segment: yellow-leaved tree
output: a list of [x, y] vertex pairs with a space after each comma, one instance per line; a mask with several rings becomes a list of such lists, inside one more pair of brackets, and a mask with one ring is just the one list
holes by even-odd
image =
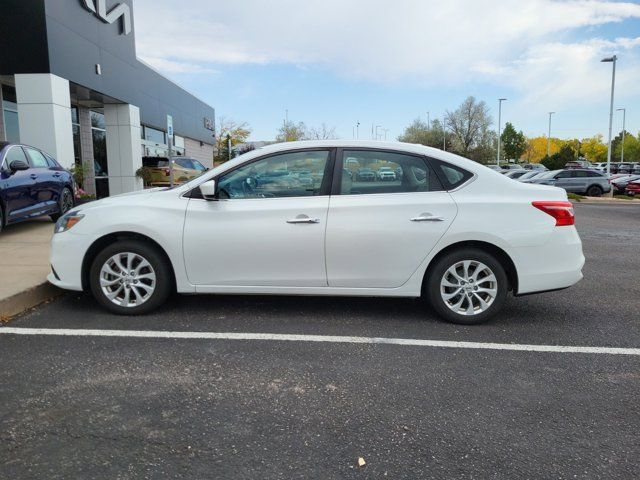
[[607, 146], [602, 139], [602, 135], [599, 134], [592, 137], [583, 139], [581, 144], [580, 151], [583, 156], [590, 162], [603, 162], [607, 160]]

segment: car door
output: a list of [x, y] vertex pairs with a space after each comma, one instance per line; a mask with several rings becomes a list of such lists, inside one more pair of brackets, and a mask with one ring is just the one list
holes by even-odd
[[29, 216], [34, 208], [34, 203], [31, 193], [31, 189], [35, 182], [30, 168], [26, 170], [12, 171], [10, 167], [11, 162], [18, 160], [23, 162], [29, 166], [28, 160], [21, 146], [14, 145], [8, 148], [2, 165], [1, 180], [4, 193], [6, 214], [7, 223]]
[[562, 188], [569, 192], [573, 192], [574, 190], [573, 182], [574, 172], [573, 170], [563, 170], [554, 176], [555, 181], [554, 186]]
[[[457, 213], [457, 207], [428, 162], [424, 157], [389, 151], [362, 149], [338, 150], [333, 191], [330, 201], [326, 238], [327, 275], [329, 287], [368, 288], [397, 288], [406, 282], [448, 229]], [[343, 162], [351, 163], [355, 160], [371, 168], [376, 168], [383, 165], [402, 172], [395, 181], [364, 181], [356, 176], [352, 177], [342, 166]]]
[[[228, 286], [327, 287], [324, 248], [324, 236], [326, 225], [333, 153], [329, 148], [281, 153], [263, 157], [225, 173], [216, 178], [218, 189], [218, 201], [205, 201], [194, 191], [186, 212], [183, 242], [185, 265], [190, 282], [200, 287], [199, 291], [207, 291], [207, 286]], [[296, 181], [298, 171], [313, 171], [320, 181], [305, 185]], [[289, 175], [279, 175], [283, 170]]]
[[34, 209], [44, 214], [54, 211], [56, 208], [58, 192], [57, 190], [58, 184], [57, 179], [53, 177], [53, 171], [51, 171], [46, 158], [39, 150], [29, 147], [23, 147], [31, 165], [30, 174], [35, 181], [31, 188], [31, 194], [34, 205]]

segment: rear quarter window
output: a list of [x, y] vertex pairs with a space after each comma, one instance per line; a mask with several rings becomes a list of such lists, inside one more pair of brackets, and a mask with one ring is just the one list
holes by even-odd
[[472, 173], [462, 168], [452, 164], [438, 160], [433, 159], [429, 159], [430, 163], [431, 163], [445, 190], [452, 190], [462, 185], [474, 175]]

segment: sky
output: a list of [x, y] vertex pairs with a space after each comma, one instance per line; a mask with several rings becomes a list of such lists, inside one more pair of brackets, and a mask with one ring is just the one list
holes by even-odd
[[[551, 136], [570, 139], [608, 133], [612, 63], [600, 63], [601, 58], [617, 54], [615, 108], [627, 108], [627, 131], [640, 132], [640, 1], [556, 0], [309, 0], [304, 2], [289, 0], [181, 0], [177, 8], [175, 0], [134, 0], [137, 56], [215, 108], [216, 116], [250, 124], [252, 140], [273, 140], [287, 113], [290, 121], [303, 121], [309, 127], [325, 124], [334, 128], [339, 138], [353, 138], [355, 124], [360, 121], [359, 138], [371, 138], [371, 127], [379, 124], [378, 133], [394, 140], [413, 119], [441, 118], [446, 111], [454, 110], [469, 94], [488, 103], [497, 129], [498, 98], [508, 98], [502, 105], [502, 124], [508, 121], [529, 136], [546, 135], [549, 111], [554, 111]], [[622, 129], [622, 112], [614, 112], [614, 133]]]

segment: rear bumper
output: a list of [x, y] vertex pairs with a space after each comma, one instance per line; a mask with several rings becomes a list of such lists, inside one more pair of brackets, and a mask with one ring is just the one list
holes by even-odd
[[582, 271], [585, 261], [582, 249], [582, 243], [574, 226], [569, 227], [555, 227], [549, 239], [543, 246], [517, 248], [510, 252], [518, 273], [518, 287], [516, 295], [522, 295], [566, 288], [578, 283], [583, 277]]

